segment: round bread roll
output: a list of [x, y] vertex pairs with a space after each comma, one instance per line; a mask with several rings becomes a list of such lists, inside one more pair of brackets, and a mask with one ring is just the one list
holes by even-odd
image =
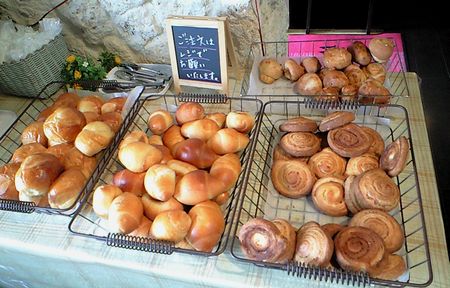
[[164, 145], [163, 142], [162, 137], [159, 135], [152, 135], [148, 137], [148, 144], [155, 145], [162, 145], [160, 146]]
[[391, 39], [383, 38], [373, 38], [369, 43], [369, 47], [368, 47], [375, 61], [381, 63], [387, 62], [393, 53], [394, 47], [394, 43]]
[[214, 113], [208, 114], [204, 117], [211, 120], [213, 120], [218, 125], [219, 129], [225, 128], [224, 127], [227, 115], [224, 114], [224, 113], [216, 112], [218, 113]]
[[287, 59], [284, 64], [283, 72], [285, 77], [293, 82], [298, 80], [305, 72], [305, 68], [297, 63], [295, 60], [291, 59]]
[[337, 217], [342, 216], [346, 216], [348, 213], [344, 198], [344, 180], [338, 177], [325, 177], [316, 181], [314, 185], [311, 193], [313, 202], [315, 206], [318, 210], [327, 215]]
[[329, 148], [325, 148], [318, 153], [314, 154], [308, 161], [308, 165], [313, 173], [319, 178], [328, 177], [330, 176], [341, 177], [343, 176], [346, 168], [347, 161], [334, 152]]
[[64, 163], [64, 160], [71, 149], [75, 147], [73, 146], [75, 145], [67, 143], [63, 143], [57, 145], [51, 146], [47, 149], [46, 153], [52, 154], [52, 155], [56, 156], [61, 163]]
[[315, 95], [320, 93], [322, 89], [322, 81], [318, 75], [314, 73], [307, 73], [302, 76], [299, 79], [294, 85], [294, 92], [301, 95]]
[[78, 135], [75, 140], [75, 147], [79, 150], [84, 154], [88, 156], [92, 156], [96, 154], [107, 147], [115, 136], [114, 132], [109, 125], [103, 122], [99, 121], [95, 121], [90, 123], [86, 125]]
[[349, 80], [345, 74], [342, 71], [332, 70], [324, 76], [323, 81], [323, 86], [326, 87], [336, 87], [340, 90], [344, 86], [349, 84]]
[[308, 132], [292, 132], [286, 134], [281, 138], [279, 143], [282, 149], [292, 156], [297, 157], [303, 157], [308, 156], [308, 157], [313, 155], [320, 150], [320, 144], [321, 140], [315, 134]]
[[15, 186], [15, 175], [20, 166], [20, 164], [16, 163], [9, 163], [0, 167], [0, 199], [13, 200], [19, 200], [19, 194]]
[[164, 110], [158, 110], [149, 115], [147, 122], [148, 127], [152, 133], [156, 135], [162, 135], [168, 129], [172, 126], [174, 121], [173, 120], [172, 116], [168, 111]]
[[181, 141], [185, 140], [181, 133], [181, 129], [178, 125], [173, 125], [166, 131], [162, 137], [163, 144], [170, 149], [172, 153], [177, 143], [181, 142]]
[[108, 220], [109, 226], [112, 232], [128, 234], [138, 228], [141, 222], [143, 215], [143, 205], [141, 199], [135, 195], [131, 193], [127, 192], [123, 192], [114, 198], [108, 210]]
[[194, 205], [204, 201], [213, 199], [218, 195], [226, 191], [225, 187], [222, 181], [212, 176], [207, 172], [203, 170], [195, 170], [185, 175], [177, 182], [174, 196], [177, 200], [183, 204], [188, 205]]
[[[329, 144], [331, 149], [338, 154], [343, 157], [354, 157], [359, 156], [367, 152], [371, 145], [369, 141], [370, 139], [364, 131], [356, 124], [350, 123], [337, 128], [335, 128], [329, 131], [327, 137], [328, 144]], [[342, 110], [337, 112], [343, 112]], [[328, 116], [332, 116], [333, 113]]]
[[211, 252], [219, 240], [225, 228], [225, 224], [224, 217], [218, 204], [212, 201], [206, 201], [198, 204], [191, 208], [189, 213], [192, 223], [186, 236], [187, 241], [196, 251]]
[[405, 261], [402, 256], [391, 254], [386, 253], [381, 261], [373, 267], [370, 268], [368, 272], [370, 277], [382, 279], [395, 281], [399, 279], [407, 270], [407, 266]]
[[15, 176], [15, 185], [17, 190], [21, 193], [27, 194], [29, 196], [46, 196], [49, 190], [51, 185], [54, 181], [61, 173], [63, 170], [63, 166], [60, 162], [54, 155], [46, 153], [38, 153], [29, 156], [22, 162]]
[[163, 156], [160, 150], [153, 146], [142, 142], [133, 142], [120, 149], [119, 148], [118, 157], [121, 163], [129, 170], [136, 173], [144, 172], [148, 170], [153, 165], [161, 162]]
[[239, 177], [241, 169], [241, 164], [239, 158], [236, 154], [232, 153], [233, 154], [227, 154], [220, 157], [215, 161], [211, 167], [210, 172], [211, 176], [215, 177], [221, 181], [224, 185], [226, 190], [232, 189], [236, 183]]
[[176, 175], [184, 175], [192, 171], [198, 170], [198, 168], [193, 165], [186, 162], [174, 159], [172, 160], [170, 160], [166, 163], [168, 167], [174, 171], [175, 171]]
[[62, 163], [66, 171], [67, 170], [73, 168], [77, 168], [81, 170], [81, 171], [88, 180], [90, 176], [91, 176], [96, 167], [97, 163], [97, 160], [93, 157], [89, 157], [80, 152], [76, 147], [73, 147], [73, 148], [69, 150], [63, 159]]
[[283, 71], [282, 66], [274, 59], [270, 58], [268, 59], [264, 59], [260, 62], [259, 67], [259, 79], [263, 82], [267, 84], [272, 84], [275, 80], [279, 79], [283, 75]]
[[236, 153], [241, 151], [245, 149], [250, 141], [249, 137], [245, 134], [239, 132], [234, 129], [230, 128], [225, 128], [218, 131], [207, 143], [210, 148], [216, 153], [220, 155], [231, 153]]
[[219, 129], [218, 125], [213, 120], [207, 119], [200, 119], [183, 124], [181, 128], [181, 133], [184, 137], [189, 138], [196, 138], [205, 141], [209, 140]]
[[141, 142], [150, 144], [152, 143], [149, 143], [149, 139], [145, 133], [146, 132], [144, 132], [140, 130], [134, 130], [127, 134], [120, 143], [119, 146], [119, 150], [123, 148], [127, 145], [134, 142]]
[[316, 179], [314, 175], [310, 169], [307, 164], [300, 161], [294, 160], [280, 160], [275, 162], [272, 166], [271, 174], [271, 178], [274, 188], [282, 195], [291, 198], [299, 198], [307, 195], [311, 192]]
[[79, 168], [72, 168], [63, 172], [53, 183], [48, 194], [48, 199], [50, 207], [54, 208], [63, 209], [67, 209], [71, 208], [79, 196], [86, 183], [87, 179]]
[[128, 235], [138, 237], [149, 238], [152, 221], [147, 218], [148, 217], [143, 216], [139, 225], [138, 228], [137, 228], [128, 234]]
[[306, 222], [297, 232], [296, 245], [294, 257], [294, 260], [303, 263], [315, 266], [326, 267], [329, 263], [333, 254], [334, 248], [333, 241], [323, 229], [317, 223], [313, 222]]
[[165, 146], [163, 145], [152, 145], [155, 147], [159, 150], [160, 150], [163, 156], [161, 162], [161, 164], [166, 164], [168, 161], [173, 160], [173, 157], [170, 150]]
[[352, 64], [345, 68], [344, 72], [348, 79], [349, 80], [349, 84], [351, 84], [355, 85], [359, 87], [360, 86], [367, 80], [367, 76], [365, 72], [357, 66], [353, 64]]
[[118, 112], [112, 111], [114, 112], [106, 112], [100, 115], [99, 120], [109, 125], [113, 132], [116, 133], [118, 132], [122, 123], [122, 117], [120, 113]]
[[112, 183], [118, 187], [123, 191], [132, 193], [138, 196], [142, 196], [145, 192], [144, 182], [145, 174], [144, 172], [140, 173], [135, 173], [125, 169], [122, 170], [117, 172], [113, 176]]
[[370, 63], [372, 58], [370, 53], [368, 49], [365, 45], [365, 44], [360, 41], [354, 41], [347, 49], [350, 53], [352, 56], [353, 60], [359, 64], [364, 66], [369, 64]]
[[378, 63], [372, 63], [367, 66], [363, 67], [362, 71], [366, 74], [367, 78], [375, 80], [381, 83], [382, 85], [385, 81], [386, 77], [386, 71], [383, 65]]
[[178, 108], [175, 114], [176, 120], [179, 125], [183, 125], [184, 123], [196, 120], [203, 119], [205, 116], [204, 108], [201, 104], [193, 102], [188, 102], [181, 104]]
[[360, 86], [358, 92], [362, 97], [358, 100], [362, 103], [386, 104], [389, 103], [390, 99], [390, 95], [391, 95], [388, 89], [383, 86], [380, 82], [373, 80], [368, 79], [364, 84]]
[[184, 140], [177, 144], [173, 151], [173, 155], [175, 159], [181, 160], [189, 163], [201, 169], [209, 168], [213, 163], [219, 156], [203, 141], [199, 139], [194, 138]]
[[371, 153], [366, 153], [359, 156], [350, 158], [347, 165], [345, 173], [345, 175], [349, 176], [350, 175], [357, 176], [361, 174], [366, 171], [378, 168], [379, 166], [378, 161], [378, 157]]
[[77, 136], [86, 124], [85, 116], [80, 112], [73, 108], [67, 107], [60, 107], [55, 110], [44, 122], [43, 127], [45, 135], [48, 139], [49, 146], [64, 143], [70, 143], [74, 142]]
[[373, 129], [369, 127], [363, 126], [365, 127], [361, 127], [366, 134], [368, 135], [370, 139], [371, 145], [367, 153], [371, 153], [377, 155], [375, 156], [380, 156], [383, 152], [385, 148], [385, 145], [384, 140], [380, 133]]
[[68, 92], [60, 95], [55, 101], [53, 105], [56, 107], [69, 107], [74, 108], [76, 109], [78, 104], [80, 100], [80, 98], [77, 94]]
[[20, 163], [24, 161], [28, 156], [39, 153], [44, 153], [48, 151], [45, 147], [38, 143], [30, 143], [32, 144], [28, 144], [20, 146], [14, 153], [11, 158], [10, 162], [13, 163]]
[[166, 165], [162, 164], [155, 164], [148, 169], [145, 175], [144, 182], [145, 189], [149, 195], [155, 199], [162, 201], [166, 201], [173, 197], [175, 192], [176, 176], [175, 172]]
[[86, 124], [96, 121], [99, 121], [100, 117], [100, 115], [98, 113], [94, 112], [82, 112], [85, 118], [86, 122]]
[[151, 238], [175, 242], [179, 242], [185, 238], [188, 232], [192, 222], [191, 217], [187, 213], [182, 210], [173, 210], [169, 211], [165, 211], [157, 215], [152, 224], [150, 231]]
[[323, 55], [323, 61], [324, 65], [326, 68], [335, 69], [342, 69], [350, 65], [351, 63], [352, 55], [344, 48], [330, 48], [326, 49]]
[[45, 147], [46, 147], [48, 141], [43, 129], [43, 122], [33, 122], [28, 126], [24, 129], [21, 135], [21, 141], [23, 145], [34, 143], [38, 143]]
[[101, 108], [104, 103], [103, 99], [102, 99], [98, 96], [94, 95], [90, 95], [90, 96], [83, 97], [79, 102], [77, 108], [80, 112], [96, 112], [97, 114], [101, 114]]
[[307, 73], [316, 73], [320, 70], [321, 66], [321, 64], [317, 58], [315, 57], [306, 57], [301, 62]]
[[100, 217], [107, 219], [108, 217], [108, 212], [110, 207], [112, 203], [115, 198], [123, 193], [121, 189], [115, 185], [111, 185], [105, 184], [107, 185], [100, 185], [94, 190], [92, 204], [94, 212]]
[[127, 97], [116, 97], [112, 98], [106, 102], [101, 106], [101, 112], [102, 114], [112, 112], [121, 112], [127, 100]]
[[229, 112], [226, 118], [226, 125], [228, 128], [232, 128], [239, 132], [244, 133], [249, 133], [254, 126], [255, 124], [255, 120], [254, 116], [247, 112]]
[[169, 199], [166, 201], [161, 201], [154, 199], [148, 195], [146, 192], [142, 197], [141, 199], [143, 204], [145, 216], [152, 220], [154, 220], [158, 214], [159, 214], [165, 211], [179, 210], [183, 210], [184, 209], [183, 205], [174, 198], [173, 197]]
[[350, 84], [343, 87], [342, 86], [341, 93], [341, 99], [343, 100], [347, 100], [351, 101], [355, 100], [358, 94], [359, 87], [358, 86], [353, 84]]

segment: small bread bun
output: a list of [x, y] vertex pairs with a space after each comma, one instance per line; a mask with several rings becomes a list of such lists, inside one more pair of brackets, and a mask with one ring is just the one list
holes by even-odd
[[344, 72], [347, 77], [349, 81], [349, 84], [353, 84], [357, 86], [359, 86], [363, 84], [367, 79], [367, 74], [356, 65], [352, 64], [345, 68]]
[[283, 71], [282, 66], [274, 59], [270, 58], [268, 59], [264, 59], [260, 62], [259, 67], [259, 79], [263, 82], [267, 84], [272, 84], [275, 80], [279, 79], [283, 75]]
[[152, 223], [153, 222], [146, 217], [144, 216], [143, 215], [141, 221], [139, 225], [136, 229], [129, 233], [130, 236], [140, 237], [149, 238], [150, 231]]
[[177, 200], [183, 204], [188, 205], [194, 205], [204, 201], [209, 200], [214, 198], [220, 194], [226, 191], [225, 187], [222, 181], [212, 176], [207, 172], [203, 170], [195, 170], [185, 175], [177, 182], [174, 196]]
[[79, 150], [84, 154], [88, 156], [92, 156], [96, 154], [107, 147], [115, 136], [114, 132], [109, 125], [103, 122], [99, 121], [95, 121], [90, 123], [86, 125], [78, 135], [75, 140], [75, 147]]
[[313, 73], [307, 73], [300, 77], [300, 79], [295, 83], [294, 88], [294, 92], [301, 95], [315, 95], [321, 92], [322, 88], [322, 81], [317, 74]]
[[38, 143], [45, 147], [46, 147], [48, 141], [43, 129], [43, 122], [33, 122], [28, 126], [24, 129], [21, 135], [21, 141], [23, 145], [34, 143]]
[[98, 113], [94, 112], [82, 112], [85, 118], [86, 122], [86, 124], [96, 121], [99, 121], [100, 117], [100, 115]]
[[118, 187], [123, 191], [132, 193], [137, 196], [141, 196], [145, 193], [144, 180], [145, 174], [144, 172], [140, 173], [135, 173], [125, 169], [122, 170], [117, 172], [113, 176], [112, 183]]
[[375, 61], [381, 63], [387, 62], [393, 53], [394, 47], [395, 46], [392, 40], [385, 38], [373, 38], [369, 43], [369, 49]]
[[236, 183], [239, 177], [241, 169], [241, 164], [239, 158], [236, 154], [232, 153], [233, 154], [227, 154], [220, 157], [215, 161], [211, 167], [210, 172], [211, 176], [215, 177], [221, 181], [224, 185], [226, 190], [232, 189]]
[[101, 108], [104, 103], [103, 99], [102, 99], [98, 96], [94, 95], [90, 95], [90, 96], [83, 97], [79, 102], [77, 108], [80, 112], [96, 112], [97, 114], [101, 114]]
[[165, 132], [162, 138], [164, 145], [170, 149], [172, 153], [177, 143], [181, 142], [181, 141], [185, 140], [181, 133], [181, 129], [178, 125], [173, 125]]
[[38, 143], [30, 143], [32, 144], [28, 144], [20, 146], [14, 153], [10, 161], [12, 163], [20, 163], [24, 161], [27, 157], [34, 154], [47, 152], [47, 150], [45, 147]]
[[354, 61], [364, 66], [369, 64], [370, 63], [372, 58], [370, 53], [368, 49], [365, 45], [365, 44], [360, 41], [354, 41], [347, 49], [351, 54]]
[[136, 173], [145, 172], [149, 168], [155, 164], [160, 163], [163, 156], [160, 150], [149, 144], [141, 142], [133, 142], [120, 149], [119, 148], [118, 157], [121, 163], [129, 170]]
[[352, 56], [345, 48], [330, 48], [326, 49], [323, 55], [323, 61], [324, 65], [326, 68], [335, 69], [342, 69], [346, 67], [351, 64]]
[[381, 83], [382, 85], [385, 81], [386, 77], [386, 71], [383, 65], [382, 65], [378, 63], [372, 63], [365, 67], [363, 67], [363, 72], [366, 74], [367, 78], [375, 80]]
[[51, 146], [47, 149], [46, 153], [52, 154], [57, 157], [60, 162], [64, 164], [64, 160], [71, 149], [75, 147], [73, 146], [75, 145], [67, 143], [63, 143], [57, 145]]
[[173, 120], [172, 116], [168, 111], [164, 110], [158, 110], [149, 115], [147, 122], [148, 127], [152, 133], [156, 135], [162, 135], [168, 129], [172, 126], [174, 121]]
[[323, 86], [326, 87], [336, 87], [340, 90], [345, 85], [349, 84], [349, 80], [345, 74], [342, 71], [334, 70], [326, 74], [323, 79]]
[[356, 97], [358, 93], [359, 87], [353, 84], [350, 84], [343, 87], [342, 86], [341, 93], [342, 97], [340, 98], [343, 100], [354, 100]]
[[116, 133], [118, 132], [122, 123], [122, 117], [120, 113], [118, 112], [107, 112], [102, 114], [101, 113], [99, 120], [109, 125], [113, 132]]
[[179, 125], [183, 125], [184, 123], [196, 120], [203, 119], [205, 116], [205, 114], [203, 106], [198, 103], [192, 102], [188, 102], [181, 104], [178, 108], [175, 114], [176, 120], [178, 124]]
[[82, 129], [86, 124], [85, 116], [80, 112], [73, 108], [67, 107], [60, 107], [55, 110], [44, 122], [43, 127], [45, 135], [48, 139], [49, 146], [51, 146], [63, 143], [73, 143], [75, 139]]
[[192, 222], [191, 217], [187, 213], [182, 210], [172, 210], [170, 211], [165, 211], [159, 214], [155, 218], [151, 227], [150, 232], [151, 237], [159, 240], [163, 240], [175, 242], [178, 242], [184, 239], [188, 232]]
[[316, 57], [306, 57], [301, 62], [307, 73], [316, 73], [320, 70], [321, 66], [320, 62], [319, 61]]
[[230, 128], [225, 128], [218, 131], [208, 142], [208, 146], [216, 153], [220, 155], [231, 153], [236, 153], [241, 151], [245, 149], [250, 141], [249, 137], [245, 134], [239, 132], [234, 129]]
[[118, 196], [123, 193], [121, 189], [114, 185], [101, 185], [94, 190], [92, 204], [94, 212], [100, 217], [107, 219], [108, 217], [108, 212], [112, 202]]
[[173, 151], [173, 155], [175, 159], [181, 160], [189, 163], [201, 169], [209, 168], [218, 157], [218, 155], [203, 141], [199, 139], [194, 138], [192, 139], [187, 139], [177, 144]]
[[109, 226], [112, 232], [128, 234], [138, 228], [141, 222], [143, 215], [143, 205], [140, 198], [133, 194], [128, 192], [123, 192], [123, 193], [114, 198], [109, 208], [108, 213], [108, 220]]
[[174, 195], [175, 189], [176, 180], [176, 176], [175, 172], [166, 165], [162, 164], [155, 164], [147, 170], [145, 175], [144, 182], [145, 189], [149, 195], [155, 199], [162, 201], [166, 201], [170, 199]]
[[63, 159], [62, 163], [66, 171], [67, 170], [73, 168], [77, 168], [81, 170], [87, 180], [91, 176], [97, 165], [97, 161], [95, 157], [91, 157], [87, 156], [82, 153], [75, 147], [69, 150]]
[[162, 164], [166, 164], [169, 161], [173, 159], [173, 157], [170, 150], [165, 146], [163, 145], [152, 145], [155, 147], [159, 150], [161, 151], [162, 155], [162, 159], [160, 163]]
[[164, 145], [163, 142], [162, 137], [159, 135], [152, 135], [148, 137], [148, 144], [155, 145]]
[[368, 79], [358, 90], [359, 95], [363, 96], [367, 96], [360, 99], [359, 99], [361, 103], [366, 103], [385, 104], [389, 103], [390, 97], [390, 93], [388, 89], [383, 86], [380, 82], [373, 80]]
[[219, 126], [213, 120], [207, 119], [200, 119], [183, 124], [181, 128], [181, 133], [184, 137], [189, 138], [196, 138], [205, 141], [209, 140], [219, 129]]
[[158, 214], [159, 214], [165, 211], [179, 210], [183, 210], [183, 205], [174, 198], [173, 197], [169, 199], [166, 201], [161, 201], [154, 199], [149, 195], [147, 193], [143, 195], [141, 199], [143, 204], [144, 209], [144, 213], [149, 219], [154, 220]]
[[213, 120], [218, 125], [220, 129], [224, 128], [224, 126], [226, 119], [227, 115], [226, 115], [223, 113], [218, 112], [216, 113], [207, 114], [205, 117], [207, 119]]
[[112, 112], [121, 112], [125, 103], [126, 103], [127, 99], [126, 97], [114, 97], [116, 98], [112, 98], [106, 102], [101, 106], [101, 112], [102, 114]]
[[76, 109], [78, 104], [80, 100], [80, 98], [77, 94], [67, 92], [69, 93], [64, 93], [59, 96], [58, 97], [55, 101], [53, 105], [53, 106], [58, 107], [69, 107], [74, 108]]
[[15, 200], [19, 200], [19, 194], [15, 186], [15, 175], [20, 166], [20, 164], [16, 163], [9, 163], [0, 167], [0, 199]]
[[152, 143], [149, 143], [149, 139], [145, 133], [146, 132], [144, 132], [140, 130], [135, 130], [133, 131], [132, 131], [123, 138], [119, 145], [119, 150], [123, 148], [127, 145], [134, 142], [141, 142], [150, 144]]
[[284, 64], [284, 70], [283, 68], [284, 75], [287, 79], [292, 81], [293, 82], [298, 80], [305, 72], [305, 68], [297, 63], [295, 60], [291, 59], [287, 59]]
[[85, 185], [87, 179], [84, 175], [80, 169], [75, 168], [71, 168], [71, 169], [64, 171], [53, 183], [48, 194], [48, 200], [51, 208], [65, 209], [69, 209], [74, 204]]
[[198, 168], [193, 165], [186, 162], [174, 159], [172, 160], [170, 160], [166, 163], [168, 167], [174, 171], [175, 171], [176, 175], [184, 175], [192, 171], [198, 170]]
[[232, 128], [239, 132], [244, 133], [249, 133], [254, 126], [255, 124], [255, 120], [254, 116], [247, 112], [229, 112], [226, 118], [226, 125], [228, 128]]

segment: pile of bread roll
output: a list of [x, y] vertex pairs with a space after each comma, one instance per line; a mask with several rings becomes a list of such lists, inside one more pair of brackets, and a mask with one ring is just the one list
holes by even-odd
[[316, 57], [304, 57], [299, 64], [293, 59], [287, 59], [282, 66], [273, 58], [263, 59], [259, 65], [259, 78], [262, 82], [270, 84], [283, 76], [294, 83], [294, 91], [301, 95], [318, 95], [316, 98], [336, 101], [341, 100], [355, 100], [361, 94], [360, 102], [369, 103], [385, 104], [389, 102], [390, 92], [384, 85], [386, 77], [386, 70], [385, 65], [393, 53], [394, 43], [388, 38], [372, 38], [369, 43], [368, 47], [360, 41], [356, 41], [346, 48], [329, 48], [324, 51], [322, 62]]
[[35, 121], [23, 129], [20, 140], [22, 144], [13, 154], [8, 164], [0, 167], [0, 199], [27, 201], [34, 202], [37, 206], [64, 209], [68, 209], [73, 205], [96, 166], [97, 162], [95, 155], [108, 146], [122, 122], [121, 111], [126, 100], [124, 96], [104, 101], [101, 97], [93, 95], [81, 98], [75, 93], [62, 93], [52, 105], [41, 112]]
[[250, 140], [248, 134], [255, 125], [255, 118], [247, 112], [214, 113], [206, 114], [203, 106], [193, 102], [186, 102], [179, 106], [174, 117], [166, 110], [157, 110], [148, 116], [148, 128], [152, 134], [148, 136], [144, 131], [135, 130], [126, 135], [119, 145], [118, 158], [124, 169], [114, 174], [112, 184], [102, 185], [95, 189], [93, 196], [93, 209], [96, 214], [106, 220], [111, 232], [174, 242], [176, 246], [186, 249], [208, 252], [212, 251], [222, 236], [225, 226], [224, 216], [220, 206], [228, 202], [229, 190], [233, 188], [239, 177], [241, 165], [238, 153], [245, 149]]
[[340, 111], [329, 114], [318, 124], [313, 120], [303, 117], [292, 118], [281, 124], [279, 128], [284, 134], [274, 149], [271, 179], [275, 190], [285, 197], [296, 198], [310, 196], [318, 211], [327, 215], [336, 217], [345, 216], [351, 217], [347, 227], [336, 224], [327, 224], [322, 226], [314, 222], [306, 223], [296, 231], [293, 227], [285, 224], [280, 228], [279, 219], [272, 221], [259, 218], [252, 219], [242, 226], [239, 235], [242, 250], [247, 257], [255, 260], [282, 263], [291, 260], [322, 267], [338, 267], [356, 272], [367, 272], [370, 276], [383, 279], [395, 280], [406, 271], [406, 264], [401, 256], [393, 254], [401, 248], [404, 242], [404, 233], [400, 224], [388, 213], [398, 208], [400, 197], [399, 188], [391, 178], [398, 176], [405, 167], [410, 144], [403, 135], [386, 147], [380, 134], [375, 130], [352, 123], [356, 116], [350, 112]]

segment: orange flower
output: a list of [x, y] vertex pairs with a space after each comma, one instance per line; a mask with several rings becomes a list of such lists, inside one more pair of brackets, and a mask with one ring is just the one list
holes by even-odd
[[115, 56], [114, 59], [114, 61], [116, 65], [120, 65], [121, 63], [121, 58], [119, 56]]
[[82, 89], [82, 86], [79, 84], [75, 83], [74, 85], [73, 83], [73, 88], [76, 89]]
[[77, 70], [74, 71], [74, 76], [75, 80], [77, 80], [81, 78], [82, 76], [81, 72]]
[[75, 61], [76, 60], [75, 56], [71, 54], [72, 55], [70, 55], [66, 58], [66, 62], [71, 63]]

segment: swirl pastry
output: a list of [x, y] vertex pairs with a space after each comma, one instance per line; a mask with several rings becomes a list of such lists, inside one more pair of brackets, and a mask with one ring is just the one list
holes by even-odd
[[310, 119], [304, 117], [298, 116], [300, 117], [292, 118], [287, 120], [279, 126], [280, 131], [287, 132], [314, 132], [316, 131], [318, 126], [316, 122]]
[[280, 160], [274, 162], [271, 172], [271, 178], [275, 189], [282, 195], [291, 198], [297, 198], [308, 195], [311, 191], [315, 181], [316, 180], [308, 165], [300, 161], [292, 160]]
[[286, 238], [287, 242], [287, 246], [284, 253], [281, 255], [277, 262], [278, 263], [285, 263], [290, 260], [292, 260], [295, 251], [296, 237], [296, 233], [294, 227], [287, 221], [283, 219], [276, 219], [271, 222], [279, 229], [279, 230], [282, 235]]
[[379, 133], [375, 130], [371, 128], [363, 126], [362, 129], [367, 135], [370, 139], [371, 145], [368, 150], [367, 153], [372, 153], [378, 156], [380, 156], [383, 152], [385, 148], [384, 140], [383, 139]]
[[360, 126], [351, 123], [342, 127], [334, 129], [329, 132], [327, 137], [328, 143], [333, 150], [338, 154], [343, 157], [355, 157], [364, 154], [369, 148], [371, 144], [370, 140], [366, 133], [362, 130]]
[[326, 177], [320, 179], [314, 184], [312, 192], [312, 199], [316, 207], [322, 212], [328, 215], [333, 216], [343, 216], [347, 215], [348, 211], [344, 199], [344, 182], [342, 179], [335, 177]]
[[344, 226], [336, 223], [328, 223], [321, 226], [325, 233], [327, 233], [328, 236], [333, 239], [335, 235], [343, 229], [344, 229]]
[[277, 144], [274, 149], [273, 154], [273, 161], [282, 160], [295, 160], [303, 162], [307, 163], [310, 158], [311, 157], [294, 157], [290, 155], [285, 151], [283, 150], [279, 144]]
[[296, 261], [306, 264], [323, 267], [327, 267], [329, 265], [334, 249], [333, 241], [324, 231], [319, 225], [309, 225], [306, 222], [307, 227], [303, 226], [297, 231], [296, 248], [294, 259]]
[[386, 251], [391, 253], [399, 250], [402, 246], [404, 241], [404, 237], [403, 232], [399, 223], [392, 216], [385, 212], [381, 210], [375, 209], [367, 209], [357, 213], [357, 214], [352, 217], [349, 223], [349, 226], [359, 226], [368, 228], [372, 230], [376, 233], [383, 239]]
[[340, 176], [344, 174], [347, 161], [334, 152], [329, 148], [325, 148], [320, 152], [315, 154], [309, 159], [308, 164], [312, 172], [319, 178], [331, 176]]
[[344, 197], [346, 205], [348, 209], [352, 214], [356, 214], [358, 211], [362, 210], [359, 206], [356, 201], [355, 195], [351, 188], [352, 188], [352, 184], [356, 176], [350, 176], [348, 177], [347, 177], [344, 183]]
[[341, 111], [337, 111], [328, 115], [324, 118], [321, 121], [319, 125], [319, 130], [323, 132], [336, 128], [343, 126], [355, 120], [355, 114], [351, 112]]
[[357, 176], [366, 171], [378, 168], [379, 167], [378, 158], [378, 157], [373, 154], [366, 153], [360, 156], [350, 158], [347, 164], [347, 166], [345, 172], [346, 175], [352, 175]]
[[281, 138], [280, 142], [280, 146], [289, 154], [296, 157], [300, 157], [311, 156], [320, 150], [320, 139], [312, 133], [306, 132], [293, 132], [285, 135]]
[[405, 167], [409, 149], [409, 144], [407, 138], [402, 136], [387, 146], [380, 158], [380, 168], [386, 171], [389, 176], [394, 177], [400, 174]]
[[401, 256], [392, 254], [386, 254], [382, 260], [376, 265], [374, 267], [370, 268], [368, 272], [371, 277], [387, 280], [396, 280], [405, 273], [407, 269], [406, 264], [404, 260]]
[[287, 240], [282, 234], [275, 224], [267, 220], [260, 218], [253, 218], [243, 225], [240, 230], [238, 236], [240, 243], [241, 250], [245, 254], [247, 258], [254, 260], [268, 262], [277, 262], [283, 255], [288, 245]]
[[356, 272], [366, 272], [376, 265], [382, 260], [385, 252], [383, 241], [376, 233], [369, 229], [362, 227], [347, 227], [338, 233], [334, 241], [337, 261], [342, 268]]

